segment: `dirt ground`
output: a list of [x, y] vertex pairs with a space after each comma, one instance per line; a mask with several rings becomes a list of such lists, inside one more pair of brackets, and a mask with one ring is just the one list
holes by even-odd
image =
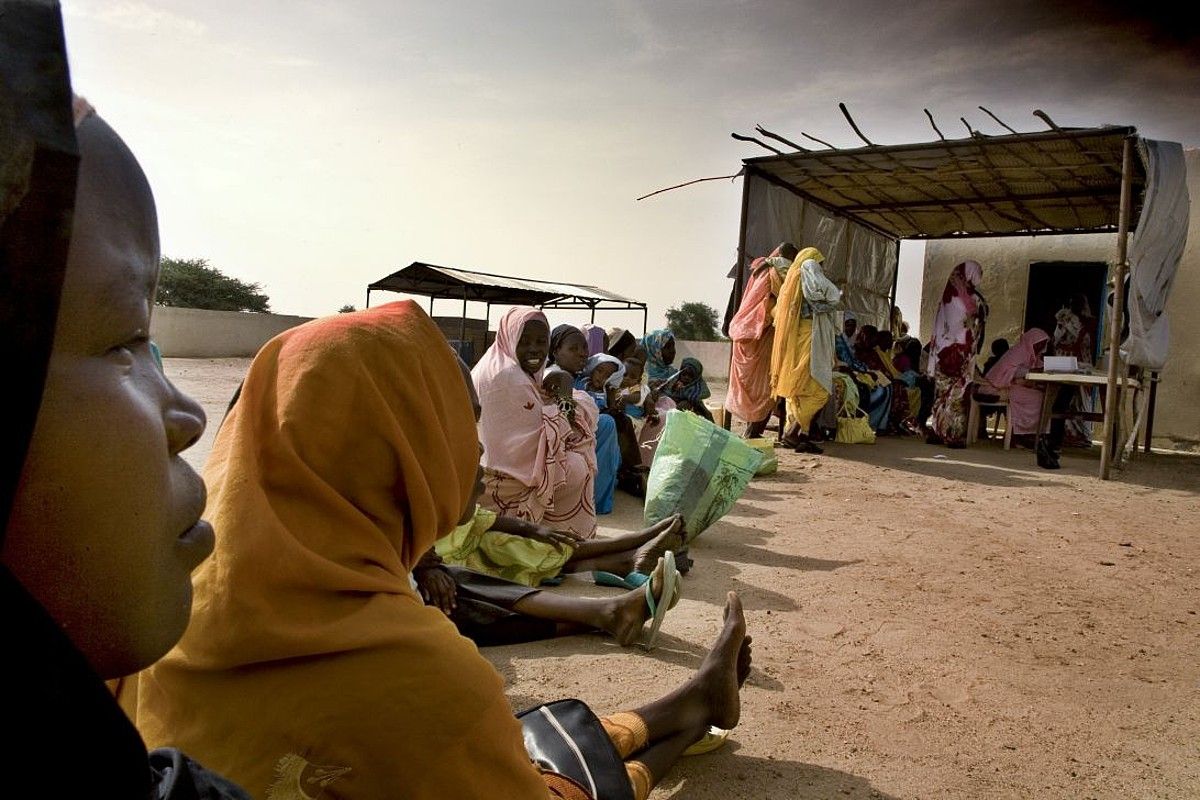
[[[581, 636], [483, 651], [505, 677], [515, 709], [562, 697], [580, 697], [602, 713], [637, 706], [677, 684], [696, 666], [718, 627], [725, 591], [735, 589], [743, 598], [754, 643], [754, 670], [744, 690], [742, 721], [724, 749], [683, 761], [653, 794], [653, 798], [1173, 798], [1200, 797], [1200, 457], [1154, 454], [1099, 482], [1097, 453], [1065, 454], [1061, 472], [1039, 471], [1030, 452], [988, 444], [954, 452], [909, 439], [882, 439], [874, 446], [829, 445], [823, 457], [779, 451], [779, 473], [756, 480], [730, 514], [703, 534], [691, 548], [698, 565], [684, 581], [684, 599], [668, 616], [656, 651], [625, 650], [601, 636]], [[209, 411], [210, 428], [188, 459], [202, 464], [221, 414], [249, 361], [166, 359], [167, 373]], [[639, 503], [619, 492], [617, 511], [602, 520], [602, 533], [641, 527]], [[610, 591], [573, 578], [556, 591], [596, 594]]]

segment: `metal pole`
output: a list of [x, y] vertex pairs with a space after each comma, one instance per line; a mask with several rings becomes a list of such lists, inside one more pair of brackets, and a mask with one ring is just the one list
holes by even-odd
[[1122, 164], [1122, 174], [1119, 216], [1117, 261], [1114, 267], [1113, 303], [1109, 334], [1109, 358], [1106, 388], [1100, 473], [1101, 480], [1109, 480], [1111, 467], [1119, 460], [1121, 444], [1114, 441], [1116, 420], [1120, 413], [1120, 386], [1118, 382], [1121, 377], [1120, 341], [1125, 301], [1124, 283], [1127, 270], [1127, 249], [1132, 200], [1131, 175], [1133, 151], [1133, 137], [1126, 137], [1124, 141]]
[[370, 308], [370, 304], [371, 290], [369, 287], [367, 291], [365, 308]]
[[463, 289], [462, 316], [460, 322], [460, 348], [464, 348], [465, 344], [467, 305], [466, 289], [464, 285]]
[[595, 319], [595, 312], [596, 308], [594, 303], [590, 308], [590, 323], [594, 325]]
[[643, 339], [648, 333], [648, 307], [643, 304]]

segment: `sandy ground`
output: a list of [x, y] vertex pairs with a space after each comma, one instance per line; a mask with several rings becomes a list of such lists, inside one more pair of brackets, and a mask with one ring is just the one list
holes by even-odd
[[[1037, 470], [1031, 452], [988, 445], [953, 452], [907, 439], [883, 439], [875, 446], [829, 446], [824, 457], [779, 452], [780, 472], [755, 481], [732, 512], [691, 547], [697, 566], [685, 580], [683, 601], [668, 615], [658, 649], [648, 655], [595, 635], [483, 651], [503, 674], [516, 709], [559, 697], [579, 697], [602, 713], [647, 702], [684, 678], [699, 662], [720, 621], [724, 593], [731, 588], [742, 594], [754, 640], [755, 667], [743, 694], [742, 722], [723, 751], [684, 760], [655, 792], [653, 798], [1180, 798], [1200, 796], [1200, 479], [1200, 458], [1158, 454], [1136, 461], [1107, 483], [1096, 480], [1096, 453], [1067, 454], [1058, 473]], [[247, 360], [166, 360], [167, 373], [207, 407], [211, 424], [205, 438], [187, 457], [199, 465]], [[616, 514], [602, 518], [602, 534], [641, 526], [638, 502], [621, 493]], [[573, 578], [557, 591], [597, 594], [609, 591]]]

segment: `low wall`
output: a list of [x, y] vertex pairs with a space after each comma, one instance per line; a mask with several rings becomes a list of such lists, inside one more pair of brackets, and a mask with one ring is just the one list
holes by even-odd
[[251, 357], [270, 339], [281, 332], [313, 319], [306, 317], [260, 313], [217, 311], [161, 306], [156, 306], [152, 314], [150, 335], [159, 347], [165, 357], [196, 358]]
[[677, 355], [674, 363], [677, 366], [685, 356], [695, 358], [704, 365], [704, 376], [709, 379], [722, 380], [728, 380], [731, 351], [731, 343], [727, 341], [704, 342], [696, 341], [676, 340]]

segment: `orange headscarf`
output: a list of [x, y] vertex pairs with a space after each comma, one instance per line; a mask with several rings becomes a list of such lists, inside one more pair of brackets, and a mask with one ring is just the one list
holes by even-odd
[[250, 367], [239, 398], [222, 425], [204, 473], [210, 492], [206, 516], [217, 531], [216, 553], [194, 574], [195, 609], [185, 638], [167, 657], [139, 677], [136, 723], [151, 746], [174, 745], [244, 786], [253, 796], [271, 800], [329, 795], [340, 798], [545, 797], [545, 786], [531, 766], [499, 676], [441, 612], [424, 606], [407, 579], [411, 568], [436, 539], [456, 526], [470, 498], [479, 458], [472, 408], [460, 368], [441, 333], [417, 305], [408, 301], [318, 320], [283, 333], [264, 346]]

